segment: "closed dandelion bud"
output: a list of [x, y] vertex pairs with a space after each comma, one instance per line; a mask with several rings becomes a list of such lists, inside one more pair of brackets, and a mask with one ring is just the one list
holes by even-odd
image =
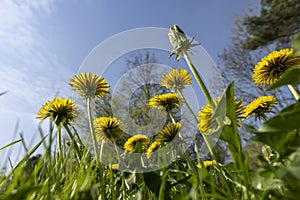
[[193, 40], [193, 38], [191, 41], [187, 39], [187, 38], [184, 32], [180, 29], [178, 25], [174, 24], [170, 29], [168, 34], [169, 38], [169, 40], [173, 48], [173, 50], [169, 55], [169, 56], [176, 55], [176, 60], [177, 60], [182, 56], [187, 53], [191, 51], [190, 48], [194, 46], [196, 46], [199, 44], [192, 44]]

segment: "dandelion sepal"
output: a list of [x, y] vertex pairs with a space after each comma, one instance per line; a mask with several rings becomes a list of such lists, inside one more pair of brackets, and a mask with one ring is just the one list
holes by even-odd
[[168, 35], [169, 36], [169, 40], [173, 48], [173, 50], [169, 55], [169, 56], [176, 55], [176, 60], [179, 60], [181, 56], [182, 56], [186, 53], [191, 51], [191, 47], [193, 47], [198, 45], [200, 44], [193, 44], [193, 38], [192, 40], [188, 40], [184, 32], [180, 29], [178, 25], [174, 24], [170, 29]]

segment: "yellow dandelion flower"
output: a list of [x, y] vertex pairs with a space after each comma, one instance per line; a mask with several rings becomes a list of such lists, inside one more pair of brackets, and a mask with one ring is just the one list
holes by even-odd
[[256, 99], [246, 106], [245, 111], [243, 116], [246, 118], [250, 117], [251, 116], [255, 116], [255, 120], [257, 118], [266, 118], [266, 116], [265, 114], [271, 111], [271, 107], [276, 103], [277, 103], [277, 99], [273, 96], [262, 96]]
[[106, 166], [110, 169], [117, 170], [119, 169], [119, 164], [113, 164]]
[[[213, 166], [213, 161], [204, 161], [203, 163], [205, 167], [205, 168], [209, 168], [209, 167]], [[197, 167], [201, 169], [201, 164], [199, 163], [198, 162]]]
[[147, 154], [146, 155], [148, 159], [151, 157], [152, 153], [160, 148], [161, 144], [159, 141], [154, 141], [149, 147], [147, 150]]
[[[199, 121], [198, 125], [198, 129], [202, 132], [208, 132], [216, 128], [217, 128], [217, 122], [211, 122], [212, 114], [213, 116], [213, 111], [210, 104], [207, 104], [202, 107], [201, 111], [199, 111], [198, 116]], [[244, 104], [242, 104], [243, 100], [241, 98], [240, 100], [236, 100], [234, 103], [235, 110], [237, 121], [238, 123], [241, 119], [245, 118], [243, 117], [244, 111]], [[214, 101], [217, 106], [218, 102], [219, 104], [220, 98], [212, 100]]]
[[150, 99], [148, 105], [150, 107], [161, 107], [165, 108], [168, 112], [175, 108], [178, 108], [180, 105], [180, 97], [176, 94], [169, 93], [167, 94], [157, 95]]
[[82, 73], [78, 75], [76, 75], [70, 79], [70, 85], [73, 89], [76, 92], [81, 96], [86, 99], [90, 98], [94, 99], [96, 97], [103, 97], [107, 94], [109, 93], [109, 85], [103, 77], [100, 77], [92, 73]]
[[157, 134], [156, 139], [157, 141], [164, 142], [168, 142], [172, 141], [175, 136], [179, 133], [181, 126], [181, 124], [179, 123], [171, 123], [166, 126]]
[[142, 147], [142, 148], [147, 146], [150, 141], [149, 137], [145, 135], [144, 135], [139, 134], [135, 135], [131, 137], [126, 141], [124, 145], [124, 149], [129, 152], [131, 152], [135, 151], [136, 145], [138, 143], [140, 143]]
[[253, 78], [255, 84], [264, 86], [269, 84], [273, 84], [277, 79], [281, 77], [281, 75], [285, 73], [286, 71], [295, 66], [300, 65], [300, 56], [293, 56], [293, 50], [291, 49], [283, 49], [279, 51], [275, 51], [271, 53], [262, 59], [253, 69], [254, 73], [252, 77], [252, 80]]
[[77, 110], [74, 101], [68, 98], [55, 98], [51, 101], [46, 102], [38, 112], [37, 119], [41, 119], [41, 121], [45, 120], [47, 118], [54, 121], [58, 125], [62, 122], [69, 124], [75, 120], [76, 112]]
[[120, 128], [119, 125], [120, 121], [118, 119], [110, 117], [99, 117], [101, 118], [96, 118], [94, 121], [95, 133], [98, 140], [103, 141], [116, 141], [121, 136], [123, 132]]
[[190, 74], [189, 74], [187, 70], [183, 69], [172, 69], [169, 73], [162, 75], [161, 85], [171, 89], [175, 91], [179, 91], [183, 90], [186, 86], [191, 84], [192, 83], [192, 79]]

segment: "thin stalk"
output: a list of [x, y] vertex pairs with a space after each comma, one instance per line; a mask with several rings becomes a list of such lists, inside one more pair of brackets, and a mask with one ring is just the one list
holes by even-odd
[[98, 162], [100, 157], [99, 158], [99, 153], [97, 141], [96, 136], [94, 129], [92, 117], [91, 110], [91, 98], [87, 98], [87, 106], [88, 118], [90, 129], [90, 134], [92, 137], [93, 144], [96, 160], [97, 165], [99, 165], [99, 173], [101, 177], [100, 182], [101, 188], [102, 186], [101, 192], [100, 199], [105, 199], [105, 189], [104, 191], [105, 186], [104, 179], [102, 171], [102, 163], [100, 162]]
[[289, 84], [288, 87], [291, 92], [296, 100], [298, 101], [300, 98], [300, 96], [298, 92], [294, 87], [295, 86], [293, 86]]
[[189, 166], [189, 167], [192, 171], [195, 176], [196, 174], [197, 179], [196, 177], [196, 189], [197, 187], [196, 195], [196, 199], [199, 199], [199, 196], [198, 189], [204, 189], [203, 187], [199, 187], [200, 183], [199, 185], [200, 182], [199, 177], [200, 179], [198, 172], [197, 167], [196, 169], [195, 163], [194, 165], [190, 158], [190, 156], [188, 152], [186, 150], [182, 149], [184, 152], [184, 156]]
[[192, 63], [187, 53], [185, 53], [184, 56], [185, 59], [193, 74], [197, 82], [201, 89], [209, 104], [212, 106], [213, 110], [215, 109], [215, 105], [213, 101], [212, 100], [211, 96], [205, 84], [202, 80], [198, 72]]
[[77, 155], [76, 157], [78, 161], [79, 164], [80, 162], [81, 157], [82, 159], [82, 153], [81, 153], [76, 140], [75, 139], [69, 128], [67, 124], [64, 124], [64, 128], [65, 128], [72, 142], [72, 144], [74, 147]]
[[77, 137], [78, 141], [81, 146], [85, 146], [84, 145], [76, 129], [72, 126], [72, 128], [76, 137]]
[[61, 125], [59, 125], [57, 126], [58, 130], [58, 142], [59, 152], [60, 156], [63, 156], [62, 151], [62, 145], [61, 130]]
[[168, 112], [170, 117], [172, 121], [172, 123], [174, 123], [175, 125], [176, 122], [173, 115], [171, 109], [170, 111], [166, 111]]
[[115, 150], [117, 155], [118, 160], [118, 164], [120, 161], [120, 156], [119, 152], [117, 148], [117, 143], [116, 145], [115, 139], [113, 142]]
[[89, 98], [87, 98], [87, 106], [88, 118], [90, 130], [90, 133], [92, 137], [92, 139], [95, 155], [97, 162], [99, 159], [99, 153], [97, 141], [95, 133], [92, 119], [91, 108], [91, 99]]
[[100, 149], [100, 160], [102, 163], [102, 158], [103, 152], [105, 141], [102, 141], [102, 143]]
[[182, 91], [178, 90], [178, 92], [180, 96], [183, 100], [189, 111], [192, 115], [196, 123], [198, 123], [198, 120], [195, 114], [190, 106], [187, 102], [185, 98], [182, 93]]
[[[202, 80], [199, 74], [194, 66], [191, 61], [187, 53], [185, 53], [184, 56], [185, 59], [193, 74], [196, 80], [202, 91], [208, 102], [211, 106], [213, 111], [214, 111], [216, 106], [212, 100], [211, 96], [205, 84]], [[217, 161], [215, 154], [209, 141], [204, 133], [201, 133], [206, 144], [213, 159]], [[218, 124], [221, 125], [221, 122], [217, 119]]]
[[[159, 191], [158, 200], [163, 200], [165, 199], [166, 185], [167, 178], [168, 168], [169, 166], [165, 167], [164, 166], [161, 170], [162, 175], [160, 188]], [[161, 156], [162, 156], [161, 159], [158, 159], [158, 162], [162, 161], [162, 163], [166, 163], [166, 158], [167, 154], [166, 153], [162, 153]]]
[[159, 193], [158, 199], [160, 200], [164, 200], [165, 198], [166, 186], [167, 172], [166, 168], [163, 168], [162, 172], [163, 172], [162, 180], [160, 188]]

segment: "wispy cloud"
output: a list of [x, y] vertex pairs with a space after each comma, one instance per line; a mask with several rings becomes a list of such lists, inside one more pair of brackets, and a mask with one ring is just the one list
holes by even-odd
[[52, 98], [56, 91], [63, 93], [69, 93], [67, 85], [68, 77], [70, 77], [72, 72], [60, 63], [57, 57], [50, 47], [51, 42], [44, 38], [39, 31], [45, 24], [40, 24], [39, 17], [50, 17], [55, 8], [54, 1], [50, 0], [28, 0], [22, 1], [2, 0], [0, 3], [0, 78], [1, 82], [0, 87], [0, 91], [10, 91], [0, 99], [0, 106], [2, 111], [5, 110], [13, 112], [25, 112], [32, 113], [36, 111], [47, 99]]
[[[35, 143], [40, 138], [36, 130], [38, 121], [35, 119], [36, 113], [42, 105], [48, 100], [54, 97], [55, 93], [59, 91], [59, 96], [68, 96], [72, 94], [67, 84], [68, 80], [72, 75], [72, 71], [64, 66], [56, 54], [55, 49], [51, 48], [53, 42], [43, 36], [41, 31], [48, 27], [44, 22], [51, 18], [55, 9], [54, 1], [50, 0], [0, 0], [0, 92], [7, 91], [9, 92], [0, 97], [0, 134], [1, 136], [0, 147], [5, 145], [15, 139], [13, 134], [15, 126], [17, 120], [20, 120], [20, 126], [18, 133], [24, 131], [25, 142], [29, 142], [33, 138]], [[5, 155], [6, 149], [0, 155], [1, 162], [6, 159]], [[19, 146], [15, 145], [9, 149], [14, 152]], [[16, 157], [15, 153], [10, 156]], [[20, 138], [16, 134], [15, 137]]]

